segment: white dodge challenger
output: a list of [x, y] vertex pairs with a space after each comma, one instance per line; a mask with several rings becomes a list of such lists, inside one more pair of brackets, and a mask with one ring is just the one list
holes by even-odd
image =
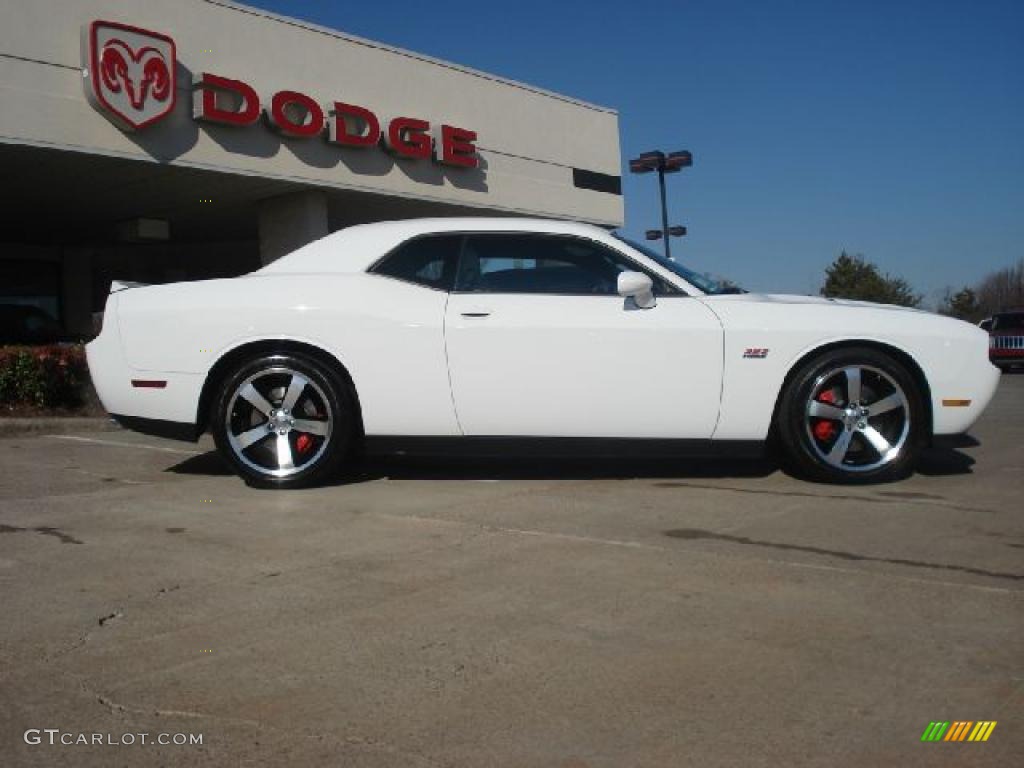
[[604, 452], [678, 454], [735, 452], [776, 442], [795, 471], [812, 478], [843, 482], [889, 481], [911, 471], [917, 453], [933, 436], [964, 433], [992, 398], [1000, 372], [988, 360], [988, 335], [974, 325], [920, 311], [860, 302], [739, 292], [594, 226], [534, 219], [452, 217], [357, 225], [318, 240], [249, 275], [236, 278], [149, 286], [115, 283], [107, 302], [101, 334], [86, 348], [92, 378], [105, 408], [123, 424], [137, 431], [192, 440], [208, 430], [225, 458], [249, 484], [291, 488], [323, 480], [358, 448], [413, 453], [433, 450]]

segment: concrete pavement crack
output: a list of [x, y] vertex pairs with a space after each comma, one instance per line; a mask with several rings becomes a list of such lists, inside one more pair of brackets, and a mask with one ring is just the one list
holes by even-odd
[[[61, 658], [77, 650], [87, 644], [90, 639], [97, 630], [91, 629], [81, 635], [65, 647], [59, 649], [53, 653], [48, 655], [44, 654], [41, 661], [45, 664]], [[97, 626], [102, 628], [111, 621], [120, 618], [124, 615], [124, 608], [116, 608], [113, 612], [97, 619]]]
[[305, 732], [298, 732], [269, 724], [263, 721], [247, 718], [226, 717], [198, 711], [139, 707], [117, 702], [89, 687], [81, 676], [64, 672], [76, 679], [83, 693], [91, 697], [112, 714], [118, 714], [202, 720], [272, 732], [293, 739], [297, 737], [304, 739], [329, 740], [342, 746], [367, 748], [377, 750], [411, 761], [426, 768], [440, 768], [443, 764], [429, 757], [397, 747], [391, 744], [374, 739], [360, 736], [339, 736], [331, 733]]
[[992, 578], [1019, 581], [1024, 580], [1024, 574], [994, 571], [968, 566], [914, 560], [902, 558], [879, 557], [812, 546], [753, 539], [748, 537], [697, 529], [674, 529], [663, 532], [667, 537], [689, 540], [716, 540], [739, 544], [783, 550], [804, 552], [843, 560], [861, 562], [874, 562], [920, 568], [953, 571]]
[[58, 539], [64, 544], [83, 544], [84, 542], [70, 535], [55, 527], [47, 526], [24, 527], [0, 524], [0, 533], [18, 533], [27, 531], [31, 531], [42, 535], [54, 537]]
[[652, 484], [657, 488], [688, 488], [702, 490], [722, 491], [742, 494], [765, 495], [787, 498], [806, 498], [820, 500], [850, 501], [854, 502], [885, 505], [929, 505], [957, 511], [988, 514], [1000, 514], [997, 510], [980, 507], [967, 506], [937, 498], [915, 498], [902, 497], [882, 498], [875, 496], [852, 494], [816, 493], [805, 491], [784, 491], [760, 488], [743, 488], [677, 481], [665, 481]]

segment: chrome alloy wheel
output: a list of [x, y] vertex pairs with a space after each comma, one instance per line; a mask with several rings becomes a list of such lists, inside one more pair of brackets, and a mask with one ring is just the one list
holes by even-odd
[[291, 476], [315, 464], [327, 449], [334, 426], [334, 419], [329, 400], [322, 389], [300, 372], [285, 366], [276, 366], [263, 369], [243, 380], [233, 393], [228, 406], [226, 436], [231, 449], [239, 461], [262, 475], [278, 478]]
[[908, 399], [902, 388], [892, 376], [876, 367], [863, 365], [849, 365], [827, 371], [815, 380], [805, 407], [805, 427], [813, 449], [824, 462], [846, 472], [867, 472], [887, 466], [898, 459], [906, 444], [911, 428], [911, 411]]

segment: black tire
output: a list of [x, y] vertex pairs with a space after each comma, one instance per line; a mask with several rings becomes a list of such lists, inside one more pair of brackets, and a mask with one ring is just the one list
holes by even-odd
[[[346, 384], [324, 365], [309, 356], [293, 353], [265, 355], [242, 364], [224, 380], [215, 398], [210, 420], [211, 430], [219, 452], [236, 472], [250, 485], [265, 488], [288, 489], [309, 486], [323, 481], [338, 472], [351, 446], [357, 417], [355, 400]], [[296, 393], [289, 402], [293, 388]]]
[[[775, 427], [789, 467], [795, 474], [819, 481], [850, 484], [888, 482], [902, 478], [910, 473], [929, 433], [923, 396], [919, 386], [904, 364], [880, 350], [864, 347], [849, 347], [827, 351], [808, 360], [795, 371], [781, 395]], [[849, 399], [850, 391], [860, 394], [854, 402]]]

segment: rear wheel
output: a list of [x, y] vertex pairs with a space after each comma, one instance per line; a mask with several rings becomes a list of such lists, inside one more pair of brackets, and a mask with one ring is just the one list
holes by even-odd
[[224, 383], [215, 402], [212, 422], [215, 441], [220, 452], [238, 473], [251, 485], [274, 488], [300, 487], [320, 481], [338, 469], [350, 444], [355, 421], [354, 402], [346, 387], [339, 385], [332, 373], [317, 361], [300, 355], [267, 355], [242, 365]]
[[915, 381], [903, 364], [880, 351], [869, 348], [851, 348], [830, 351], [805, 363], [794, 376], [782, 396], [777, 427], [787, 456], [798, 473], [825, 481], [847, 483], [882, 482], [901, 478], [910, 472], [927, 431], [923, 398]]

